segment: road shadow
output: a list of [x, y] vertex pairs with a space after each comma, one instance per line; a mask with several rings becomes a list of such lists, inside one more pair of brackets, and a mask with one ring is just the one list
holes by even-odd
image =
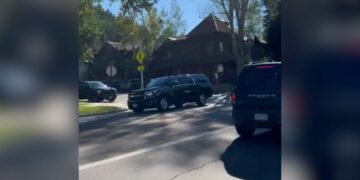
[[[180, 109], [173, 108], [166, 112], [160, 113], [155, 110], [150, 109], [142, 113], [125, 112], [120, 115], [104, 118], [103, 119], [79, 124], [79, 146], [86, 147], [86, 153], [80, 157], [80, 163], [90, 162], [114, 156], [120, 153], [127, 153], [138, 149], [150, 147], [162, 144], [166, 142], [172, 141], [192, 135], [204, 132], [210, 132], [228, 126], [232, 126], [233, 122], [231, 118], [231, 106], [224, 106], [205, 108], [189, 104]], [[210, 145], [215, 142], [209, 142]], [[216, 157], [220, 156], [217, 153]], [[223, 151], [221, 149], [219, 153]], [[190, 163], [187, 161], [184, 163]]]
[[232, 176], [242, 179], [251, 180], [264, 180], [281, 179], [281, 137], [279, 134], [272, 131], [270, 131], [245, 139], [240, 137], [234, 140], [221, 156], [221, 160], [227, 173]]
[[[79, 126], [79, 132], [82, 132], [91, 129], [101, 127], [101, 126], [115, 122], [121, 123], [122, 118], [123, 119], [134, 118], [134, 119], [141, 118], [145, 118], [149, 117], [148, 120], [159, 118], [167, 114], [175, 113], [178, 115], [182, 116], [186, 116], [187, 115], [184, 111], [192, 109], [200, 109], [208, 106], [210, 105], [199, 106], [195, 104], [197, 103], [185, 103], [182, 108], [177, 108], [173, 106], [171, 106], [168, 110], [163, 112], [159, 112], [156, 108], [145, 109], [144, 112], [140, 113], [136, 113], [132, 111], [127, 111], [117, 115], [107, 117], [107, 116], [103, 117], [99, 117], [99, 119], [98, 120], [85, 123], [80, 123]], [[218, 107], [219, 110], [222, 107]], [[214, 114], [216, 113], [212, 113], [210, 114]]]

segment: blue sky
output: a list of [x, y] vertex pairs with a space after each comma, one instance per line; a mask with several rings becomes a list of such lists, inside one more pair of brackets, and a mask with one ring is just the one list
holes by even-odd
[[[190, 31], [204, 18], [202, 14], [204, 14], [206, 7], [208, 7], [210, 1], [206, 0], [177, 0], [177, 2], [182, 10], [183, 12], [183, 18], [186, 23], [186, 34]], [[119, 2], [113, 3], [109, 3], [109, 1], [107, 0], [102, 0], [104, 1], [100, 4], [105, 8], [103, 9], [108, 9], [115, 15], [119, 14]], [[164, 11], [169, 11], [171, 7], [171, 1], [173, 0], [159, 0], [155, 7], [159, 9], [159, 10], [163, 8], [166, 10]]]

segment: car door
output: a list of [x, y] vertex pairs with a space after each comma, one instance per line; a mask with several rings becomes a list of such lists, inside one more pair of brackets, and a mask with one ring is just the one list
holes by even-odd
[[205, 76], [201, 75], [193, 75], [192, 77], [195, 82], [195, 91], [194, 93], [196, 97], [199, 97], [201, 93], [205, 93], [206, 96], [211, 96], [212, 92], [212, 88], [209, 81]]
[[175, 103], [180, 102], [184, 102], [184, 88], [182, 84], [180, 82], [180, 78], [176, 77], [175, 77], [170, 80], [170, 85], [171, 91], [170, 89], [170, 94], [172, 98], [172, 102]]
[[189, 102], [194, 101], [195, 97], [194, 98], [195, 89], [193, 88], [195, 88], [194, 84], [195, 86], [193, 79], [188, 76], [184, 76], [180, 78], [180, 83], [182, 86], [183, 98], [185, 102]]

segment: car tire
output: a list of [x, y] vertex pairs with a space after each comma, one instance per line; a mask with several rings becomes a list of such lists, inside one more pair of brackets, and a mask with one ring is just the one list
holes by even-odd
[[109, 98], [109, 102], [114, 102], [116, 98], [116, 96]]
[[101, 100], [99, 98], [95, 96], [91, 96], [89, 99], [90, 102], [98, 102]]
[[254, 134], [255, 130], [255, 128], [250, 126], [240, 125], [235, 125], [236, 130], [238, 134], [239, 134], [241, 138], [246, 138], [250, 137]]
[[144, 110], [144, 108], [135, 108], [132, 110], [136, 113], [142, 113]]
[[175, 107], [179, 109], [182, 108], [183, 104], [182, 102], [177, 102], [176, 104], [175, 102]]
[[204, 106], [206, 103], [207, 99], [204, 93], [201, 93], [200, 96], [199, 96], [197, 101], [196, 102], [198, 106]]
[[167, 110], [169, 107], [170, 106], [169, 103], [168, 99], [164, 96], [163, 96], [158, 99], [158, 103], [157, 107], [158, 111], [162, 112]]

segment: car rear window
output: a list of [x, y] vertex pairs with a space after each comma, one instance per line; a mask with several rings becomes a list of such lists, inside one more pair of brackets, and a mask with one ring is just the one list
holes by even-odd
[[281, 67], [278, 63], [277, 65], [265, 65], [251, 66], [245, 67], [241, 73], [240, 73], [237, 84], [237, 88], [240, 92], [248, 94], [259, 94], [280, 93], [281, 89]]

